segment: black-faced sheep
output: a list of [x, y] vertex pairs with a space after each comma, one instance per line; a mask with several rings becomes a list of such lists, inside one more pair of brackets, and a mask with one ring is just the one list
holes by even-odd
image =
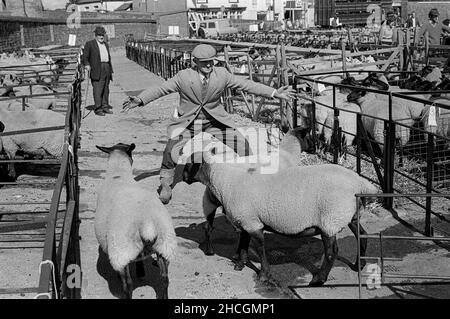
[[[314, 144], [309, 135], [310, 129], [298, 127], [288, 131], [284, 136], [277, 149], [269, 154], [257, 154], [244, 157], [240, 157], [230, 148], [218, 140], [210, 136], [209, 138], [203, 134], [200, 141], [202, 148], [207, 147], [214, 147], [217, 153], [215, 159], [223, 162], [230, 167], [242, 170], [245, 172], [249, 170], [257, 174], [272, 174], [281, 170], [298, 165], [302, 152], [314, 153]], [[203, 212], [206, 219], [205, 230], [206, 255], [213, 255], [214, 251], [211, 238], [212, 234], [215, 215], [218, 208], [222, 206], [220, 202], [214, 195], [209, 188], [206, 188], [203, 195]], [[194, 173], [198, 168], [198, 164], [188, 165], [185, 169], [185, 181], [189, 183], [199, 181], [193, 178]], [[188, 157], [190, 153], [183, 149], [183, 156]], [[194, 146], [191, 150], [196, 148]], [[194, 137], [194, 143], [196, 142]]]
[[[213, 151], [204, 151], [205, 160], [196, 174], [196, 178], [206, 185], [214, 196], [223, 206], [227, 216], [235, 226], [241, 230], [240, 241], [238, 251], [240, 256], [235, 268], [239, 270], [243, 268], [247, 261], [249, 243], [251, 238], [257, 240], [261, 262], [261, 271], [259, 275], [261, 280], [267, 279], [269, 274], [269, 267], [264, 248], [264, 230], [291, 236], [309, 236], [321, 234], [326, 256], [318, 273], [313, 275], [310, 286], [319, 286], [324, 284], [332, 267], [338, 251], [336, 234], [348, 225], [352, 232], [357, 235], [357, 223], [355, 217], [357, 206], [354, 194], [363, 193], [377, 193], [377, 188], [354, 172], [341, 166], [332, 164], [301, 167], [293, 167], [282, 170], [275, 174], [258, 174], [230, 166], [225, 163], [214, 163]], [[361, 256], [365, 255], [367, 241], [362, 239], [360, 248]], [[360, 228], [362, 234], [366, 232]]]
[[125, 298], [132, 298], [132, 283], [128, 265], [135, 260], [146, 248], [150, 248], [157, 254], [160, 271], [163, 281], [163, 293], [162, 298], [168, 299], [168, 287], [169, 283], [168, 272], [169, 261], [174, 257], [177, 244], [176, 236], [171, 217], [165, 207], [158, 198], [157, 194], [142, 187], [134, 180], [132, 173], [132, 151], [136, 148], [134, 144], [128, 145], [120, 143], [112, 147], [96, 147], [100, 150], [109, 154], [107, 171], [105, 179], [98, 192], [97, 205], [95, 219], [95, 233], [101, 249], [108, 255], [112, 268], [120, 274]]

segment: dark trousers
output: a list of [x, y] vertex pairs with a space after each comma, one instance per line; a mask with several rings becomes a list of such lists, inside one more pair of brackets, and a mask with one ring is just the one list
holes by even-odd
[[[242, 134], [237, 130], [229, 127], [212, 118], [213, 119], [203, 120], [200, 126], [194, 122], [191, 123], [182, 134], [175, 138], [169, 140], [163, 153], [163, 158], [161, 166], [160, 175], [161, 178], [172, 178], [175, 173], [176, 161], [186, 143], [193, 137], [201, 131], [206, 132], [214, 136], [241, 156], [247, 156], [251, 154], [248, 142]], [[193, 159], [196, 161], [199, 159]]]
[[111, 77], [111, 71], [109, 63], [103, 63], [102, 61], [101, 65], [100, 80], [91, 80], [93, 88], [94, 101], [95, 105], [95, 109], [106, 107], [109, 105], [109, 85]]

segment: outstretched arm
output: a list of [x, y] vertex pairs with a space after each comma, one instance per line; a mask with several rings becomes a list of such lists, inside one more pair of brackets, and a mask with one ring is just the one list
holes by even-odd
[[241, 89], [251, 94], [263, 96], [273, 98], [273, 97], [287, 100], [291, 99], [294, 95], [295, 91], [287, 86], [282, 87], [278, 89], [275, 89], [269, 86], [249, 80], [239, 78], [228, 72], [229, 79], [227, 87], [234, 89]]
[[125, 112], [129, 110], [139, 106], [143, 106], [163, 96], [173, 93], [178, 92], [180, 87], [179, 83], [180, 83], [179, 75], [177, 75], [165, 82], [159, 86], [149, 88], [144, 91], [138, 96], [131, 96], [127, 97], [123, 104], [123, 108], [122, 112]]

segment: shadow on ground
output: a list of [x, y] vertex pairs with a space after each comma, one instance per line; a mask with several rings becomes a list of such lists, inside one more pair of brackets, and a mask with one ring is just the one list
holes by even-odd
[[[286, 265], [293, 264], [300, 266], [290, 275], [286, 273], [285, 279], [296, 284], [307, 284], [306, 276], [316, 273], [320, 266], [323, 255], [323, 247], [320, 237], [294, 238], [266, 232], [265, 236], [267, 257], [272, 269], [279, 265]], [[404, 259], [413, 255], [419, 256], [417, 262], [426, 262], [428, 254], [440, 247], [448, 250], [448, 246], [440, 245], [424, 244], [420, 241], [384, 240], [382, 244], [383, 256]], [[219, 214], [214, 223], [215, 228], [212, 237], [215, 254], [231, 260], [237, 248], [239, 236], [225, 216]], [[450, 298], [450, 287], [444, 283], [439, 283], [419, 285], [409, 282], [398, 285], [387, 285], [392, 292], [392, 296], [386, 298], [434, 298], [440, 296], [439, 298]], [[198, 224], [192, 224], [187, 227], [176, 227], [177, 236], [196, 242], [201, 250], [205, 252], [206, 247], [204, 230], [205, 222]], [[338, 239], [339, 256], [353, 263], [356, 259], [356, 239], [352, 234]], [[417, 236], [416, 230], [422, 228], [420, 221], [411, 223], [399, 224], [383, 230], [383, 235], [410, 236]], [[257, 274], [260, 268], [255, 266], [253, 262], [259, 263], [259, 258], [254, 248], [252, 240], [249, 251], [250, 262], [246, 265], [255, 271], [255, 292], [259, 293], [259, 289], [265, 294], [267, 286], [257, 281]], [[380, 240], [369, 240], [368, 245], [367, 255], [378, 257], [380, 253]], [[386, 270], [392, 272], [404, 272], [404, 264], [399, 266], [389, 265]], [[341, 260], [336, 260], [334, 267], [344, 265]], [[441, 276], [450, 276], [450, 265], [448, 273]], [[194, 245], [189, 245], [191, 249], [198, 248]], [[335, 280], [339, 278], [328, 278]], [[407, 264], [405, 268], [410, 268]], [[424, 275], [418, 273], [414, 275]]]
[[[136, 263], [131, 263], [130, 269], [133, 285], [133, 292], [136, 288], [149, 286], [154, 289], [157, 299], [159, 299], [163, 292], [162, 287], [162, 279], [159, 272], [159, 268], [155, 264], [153, 258], [149, 257], [143, 261], [145, 272], [145, 276], [139, 279], [136, 275]], [[97, 273], [107, 281], [109, 290], [113, 296], [120, 298], [123, 293], [121, 280], [119, 275], [112, 267], [106, 254], [98, 247]]]

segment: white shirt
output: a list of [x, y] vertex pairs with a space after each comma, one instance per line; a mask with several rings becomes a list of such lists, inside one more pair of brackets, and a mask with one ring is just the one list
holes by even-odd
[[100, 54], [101, 62], [109, 62], [109, 57], [107, 49], [105, 44], [97, 41], [98, 46], [100, 51]]

